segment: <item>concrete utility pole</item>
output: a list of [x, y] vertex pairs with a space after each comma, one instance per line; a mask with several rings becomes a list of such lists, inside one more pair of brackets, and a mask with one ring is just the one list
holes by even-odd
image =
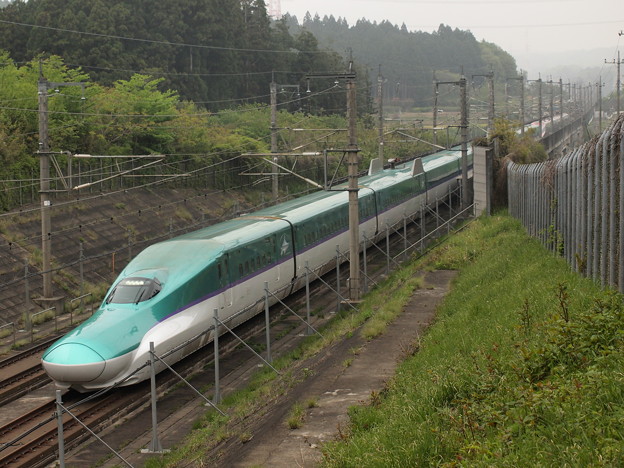
[[51, 238], [52, 234], [50, 209], [51, 205], [50, 192], [50, 162], [51, 154], [49, 146], [48, 123], [48, 90], [66, 86], [80, 86], [84, 89], [84, 83], [62, 83], [48, 82], [44, 75], [40, 64], [40, 77], [38, 81], [38, 102], [39, 132], [38, 154], [40, 162], [40, 189], [41, 223], [42, 268], [43, 288], [43, 299], [53, 299], [51, 260]]
[[379, 124], [379, 138], [378, 136], [379, 141], [378, 158], [382, 168], [383, 167], [384, 161], [384, 127], [383, 104], [383, 77], [381, 73], [381, 64], [379, 67], [377, 92], [378, 102]]
[[542, 137], [543, 133], [543, 111], [542, 106], [543, 108], [542, 93], [542, 82], [541, 75], [538, 80], [538, 87], [539, 91], [538, 104], [539, 126], [540, 138]]
[[346, 79], [347, 105], [348, 143], [348, 171], [349, 217], [350, 270], [349, 287], [349, 300], [356, 302], [360, 300], [360, 270], [359, 247], [359, 204], [358, 195], [359, 191], [358, 182], [358, 157], [359, 149], [357, 145], [357, 110], [356, 87], [356, 74], [353, 68], [353, 62], [350, 62], [348, 73], [310, 73], [307, 78], [323, 78]]
[[602, 132], [602, 81], [601, 76], [599, 77], [599, 81], [597, 84], [598, 101], [599, 107], [599, 133]]
[[437, 135], [437, 127], [438, 105], [438, 97], [439, 93], [438, 88], [438, 83], [435, 76], [435, 70], [433, 73], [433, 91], [434, 95], [432, 123], [433, 127], [433, 144], [438, 146]]
[[539, 137], [542, 138], [543, 122], [543, 115], [542, 108], [543, 104], [542, 99], [542, 80], [540, 75], [538, 79], [534, 80], [527, 80], [527, 82], [534, 82], [538, 83], [538, 112], [539, 132]]
[[357, 108], [356, 93], [355, 72], [347, 78], [347, 105], [349, 148], [348, 161], [349, 216], [350, 246], [350, 274], [349, 289], [351, 301], [359, 301], [360, 297], [360, 273], [359, 250], [359, 223], [358, 190], [358, 152], [356, 127], [357, 119]]
[[621, 78], [620, 67], [622, 62], [620, 59], [620, 53], [618, 50], [618, 57], [616, 62], [616, 60], [610, 61], [605, 60], [605, 64], [613, 64], [617, 65], [616, 91], [617, 99], [617, 104], [616, 111], [617, 109], [617, 114], [619, 117], [620, 109], [620, 98]]
[[560, 117], [563, 122], [564, 106], [563, 89], [563, 85], [562, 78], [559, 79], [560, 97]]
[[461, 129], [462, 141], [461, 145], [462, 163], [462, 203], [464, 209], [469, 205], [468, 182], [468, 161], [467, 157], [468, 153], [468, 110], [467, 87], [467, 81], [464, 75], [460, 78], [461, 106]]
[[[273, 79], [270, 85], [270, 94], [271, 116], [271, 153], [277, 153], [278, 148], [277, 145], [277, 84]], [[272, 181], [272, 194], [273, 200], [277, 200], [279, 196], [279, 168], [273, 165], [272, 172], [273, 170]], [[273, 162], [277, 164], [277, 157], [273, 156]]]
[[525, 113], [524, 90], [524, 77], [522, 72], [519, 77], [511, 77], [506, 80], [516, 80], [520, 81], [521, 85], [520, 94], [520, 125], [521, 135], [524, 135], [525, 119]]
[[495, 116], [495, 106], [494, 83], [494, 72], [490, 71], [489, 73], [485, 74], [476, 74], [471, 77], [486, 77], [488, 80], [489, 96], [488, 119], [488, 123], [487, 130], [488, 136], [492, 134], [493, 128], [493, 124]]
[[553, 131], [554, 127], [554, 90], [552, 78], [547, 82], [549, 83], [550, 97], [550, 114], [551, 128], [552, 126], [551, 131]]
[[[278, 129], [277, 124], [277, 91], [279, 86], [282, 91], [286, 88], [295, 88], [298, 100], [300, 98], [299, 85], [278, 85], [275, 81], [273, 76], [270, 86], [271, 128], [271, 153], [277, 153], [278, 151], [277, 133]], [[273, 164], [272, 183], [272, 196], [275, 201], [279, 198], [279, 182], [280, 170], [278, 165], [276, 165], [278, 161], [278, 157], [274, 155], [273, 160], [274, 166]]]
[[462, 72], [461, 79], [457, 81], [435, 82], [436, 87], [442, 84], [452, 84], [460, 87], [460, 99], [461, 115], [460, 120], [461, 136], [462, 140], [461, 145], [461, 152], [462, 156], [461, 160], [462, 168], [462, 204], [464, 209], [469, 205], [470, 199], [468, 192], [468, 132], [469, 128], [468, 123], [469, 118], [468, 111], [467, 80]]
[[507, 80], [505, 80], [504, 88], [505, 90], [505, 115], [506, 119], [509, 119], [509, 89], [508, 91], [509, 85]]
[[42, 248], [43, 298], [49, 298], [53, 297], [51, 263], [51, 220], [50, 207], [51, 203], [50, 196], [50, 160], [48, 136], [48, 96], [49, 82], [41, 75], [38, 82], [39, 131], [39, 148], [38, 152], [40, 163], [40, 195], [41, 217], [41, 244]]

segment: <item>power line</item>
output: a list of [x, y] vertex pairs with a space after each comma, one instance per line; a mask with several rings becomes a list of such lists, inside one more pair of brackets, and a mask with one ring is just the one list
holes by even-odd
[[171, 46], [186, 47], [210, 50], [233, 51], [242, 52], [265, 53], [288, 54], [306, 53], [315, 54], [325, 54], [325, 51], [306, 51], [294, 50], [258, 49], [239, 48], [220, 46], [214, 46], [186, 43], [147, 39], [134, 38], [122, 36], [66, 29], [48, 26], [44, 26], [18, 22], [4, 20], [0, 20], [0, 24], [4, 24], [34, 28], [66, 33], [111, 39], [124, 40], [138, 42]]
[[251, 71], [231, 73], [221, 73], [217, 72], [213, 73], [187, 73], [169, 72], [149, 70], [137, 70], [121, 68], [95, 66], [69, 63], [65, 62], [65, 65], [77, 68], [84, 68], [115, 72], [122, 72], [144, 74], [163, 76], [184, 77], [239, 77], [278, 74], [302, 74], [298, 71], [279, 70], [261, 71]]

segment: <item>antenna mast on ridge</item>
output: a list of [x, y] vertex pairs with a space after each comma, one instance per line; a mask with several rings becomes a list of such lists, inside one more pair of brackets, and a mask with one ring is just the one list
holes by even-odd
[[277, 20], [281, 19], [282, 16], [281, 11], [281, 5], [280, 0], [269, 0], [269, 15], [272, 19]]

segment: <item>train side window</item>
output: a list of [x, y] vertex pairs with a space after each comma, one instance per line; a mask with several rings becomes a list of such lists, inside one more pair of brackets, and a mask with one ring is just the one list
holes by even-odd
[[242, 278], [243, 274], [243, 264], [241, 263], [239, 263], [239, 274]]
[[218, 278], [221, 279], [222, 277], [222, 268], [221, 264], [218, 264], [217, 266], [218, 274]]
[[251, 271], [255, 271], [256, 270], [255, 259], [256, 258], [252, 258], [251, 261]]
[[250, 269], [249, 268], [249, 261], [247, 261], [249, 260], [245, 261], [245, 272], [246, 274], [249, 273]]

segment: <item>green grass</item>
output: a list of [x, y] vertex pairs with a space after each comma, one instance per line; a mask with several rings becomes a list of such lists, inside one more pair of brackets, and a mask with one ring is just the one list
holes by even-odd
[[304, 409], [301, 403], [296, 403], [291, 409], [288, 416], [287, 421], [287, 427], [290, 429], [296, 429], [300, 428], [303, 424], [305, 415]]
[[[507, 466], [620, 466], [624, 449], [624, 347], [622, 298], [617, 294], [601, 291], [594, 283], [571, 272], [563, 260], [553, 256], [525, 234], [519, 223], [504, 215], [482, 219], [445, 243], [425, 260], [431, 267], [460, 269], [460, 273], [438, 314], [437, 322], [419, 343], [419, 352], [401, 364], [394, 379], [366, 405], [350, 407], [350, 426], [346, 438], [324, 445], [324, 467]], [[427, 266], [419, 263], [409, 266], [407, 271]]]

